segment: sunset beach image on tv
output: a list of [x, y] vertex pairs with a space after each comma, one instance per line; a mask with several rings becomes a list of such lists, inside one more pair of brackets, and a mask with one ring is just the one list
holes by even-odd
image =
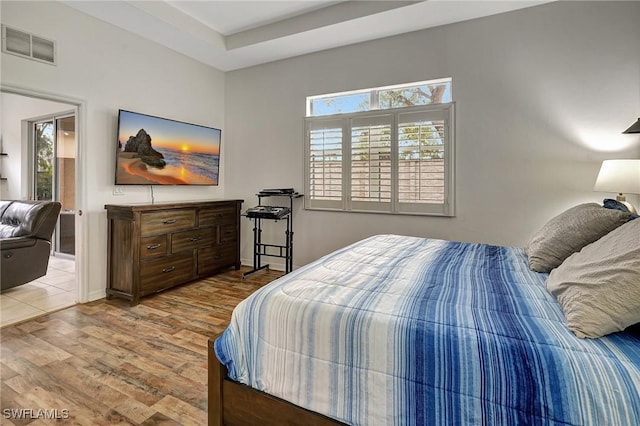
[[218, 185], [220, 154], [221, 130], [213, 128], [119, 109], [118, 120], [118, 134], [115, 183], [119, 185]]

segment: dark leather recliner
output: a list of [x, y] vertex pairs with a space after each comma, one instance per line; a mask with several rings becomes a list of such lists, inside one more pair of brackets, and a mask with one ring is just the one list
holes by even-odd
[[32, 281], [46, 274], [51, 248], [51, 240], [61, 208], [61, 203], [50, 201], [0, 201], [0, 247], [1, 253], [0, 276], [0, 289], [5, 290]]

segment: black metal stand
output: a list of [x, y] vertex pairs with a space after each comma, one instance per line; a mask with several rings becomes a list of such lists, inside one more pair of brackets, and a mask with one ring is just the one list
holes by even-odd
[[[293, 268], [293, 222], [292, 218], [293, 206], [293, 199], [300, 198], [304, 195], [297, 193], [285, 193], [281, 194], [267, 193], [269, 194], [257, 193], [258, 201], [258, 206], [262, 206], [262, 198], [269, 197], [289, 197], [289, 212], [284, 216], [275, 218], [263, 217], [252, 217], [246, 213], [244, 215], [255, 221], [253, 230], [254, 242], [253, 269], [247, 272], [243, 273], [243, 279], [249, 275], [264, 269], [269, 268], [269, 264], [262, 265], [262, 256], [282, 258], [285, 258], [285, 273], [291, 272]], [[286, 220], [285, 241], [285, 245], [267, 244], [262, 242], [262, 220]]]

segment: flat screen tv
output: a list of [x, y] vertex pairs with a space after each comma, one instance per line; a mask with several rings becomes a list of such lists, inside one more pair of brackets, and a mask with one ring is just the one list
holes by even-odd
[[118, 115], [118, 132], [115, 185], [218, 185], [220, 156], [221, 130], [214, 128], [138, 113], [120, 109]]

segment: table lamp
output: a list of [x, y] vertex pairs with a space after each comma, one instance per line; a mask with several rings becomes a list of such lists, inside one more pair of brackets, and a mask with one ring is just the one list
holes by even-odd
[[633, 213], [637, 213], [635, 207], [626, 201], [624, 193], [640, 194], [640, 160], [632, 159], [621, 159], [617, 160], [607, 160], [603, 161], [594, 186], [594, 191], [605, 192], [614, 192], [618, 193], [616, 199], [622, 203]]

